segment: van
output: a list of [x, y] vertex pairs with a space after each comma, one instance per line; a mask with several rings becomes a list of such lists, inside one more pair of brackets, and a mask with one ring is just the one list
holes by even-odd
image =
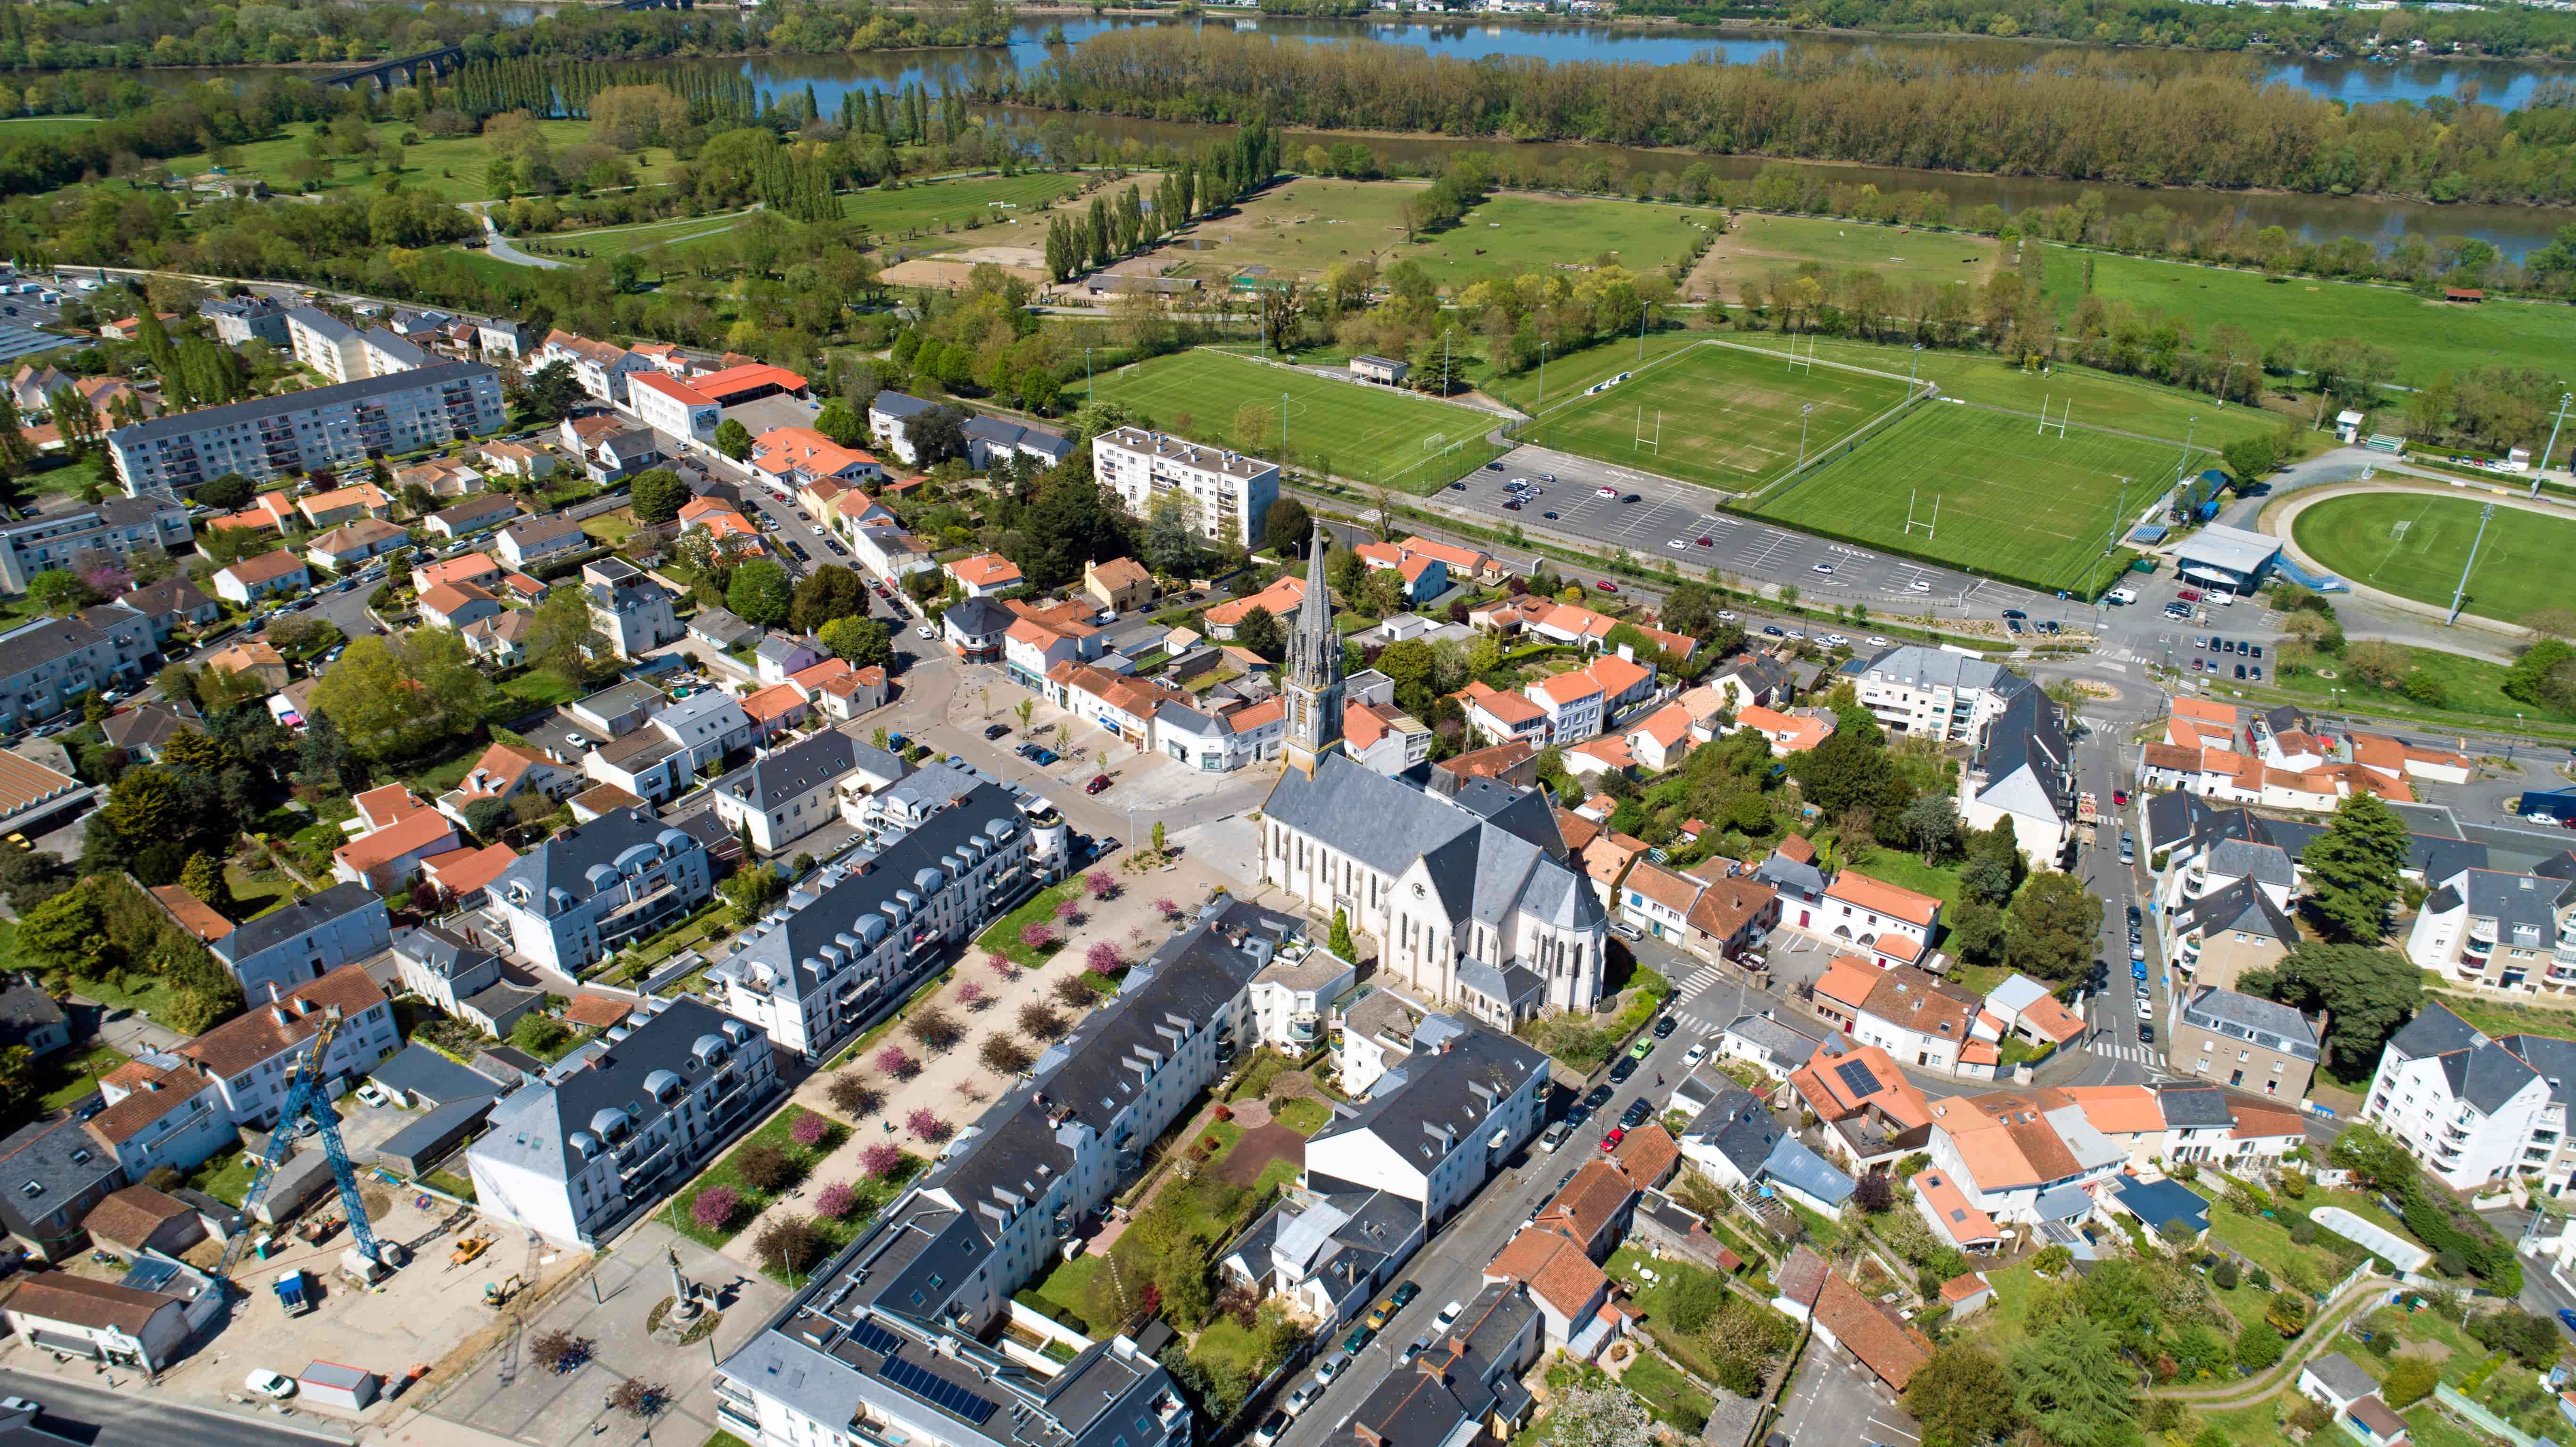
[[2105, 595], [2105, 602], [2115, 605], [2130, 605], [2138, 601], [2135, 591], [2125, 588], [2115, 588]]

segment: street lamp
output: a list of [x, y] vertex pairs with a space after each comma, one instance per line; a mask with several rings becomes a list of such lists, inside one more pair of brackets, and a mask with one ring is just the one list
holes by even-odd
[[1541, 354], [1538, 405], [1543, 408], [1544, 400], [1544, 372], [1547, 349], [1547, 345], [1543, 340], [1539, 345]]
[[1084, 350], [1086, 365], [1086, 406], [1091, 405], [1095, 399], [1091, 357], [1092, 347], [1086, 346]]
[[1801, 405], [1801, 442], [1798, 466], [1802, 469], [1806, 451], [1809, 425], [1813, 403]]

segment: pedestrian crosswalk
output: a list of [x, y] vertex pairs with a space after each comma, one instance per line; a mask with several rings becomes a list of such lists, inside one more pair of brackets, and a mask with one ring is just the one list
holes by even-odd
[[1711, 987], [1721, 982], [1722, 976], [1715, 966], [1704, 966], [1680, 982], [1675, 997], [1678, 1002], [1687, 1003]]
[[2106, 1036], [2083, 1047], [2093, 1054], [2110, 1059], [2159, 1066], [2163, 1058], [2155, 1047], [2132, 1042], [2119, 1042]]

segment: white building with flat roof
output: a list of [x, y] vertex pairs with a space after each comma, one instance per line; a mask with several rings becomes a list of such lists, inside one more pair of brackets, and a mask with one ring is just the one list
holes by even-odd
[[1196, 444], [1167, 434], [1124, 426], [1093, 438], [1095, 479], [1116, 492], [1130, 512], [1141, 518], [1148, 515], [1156, 498], [1177, 492], [1188, 505], [1190, 525], [1204, 536], [1250, 547], [1258, 544], [1269, 507], [1278, 495], [1279, 466], [1223, 448]]
[[2280, 546], [2278, 539], [2243, 529], [2213, 525], [2184, 540], [2173, 550], [2182, 576], [2194, 583], [2241, 593], [2251, 591], [2278, 555]]

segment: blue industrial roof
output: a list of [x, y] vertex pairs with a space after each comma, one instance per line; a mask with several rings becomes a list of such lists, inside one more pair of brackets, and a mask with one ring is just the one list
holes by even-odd
[[500, 1083], [414, 1042], [376, 1066], [369, 1075], [380, 1084], [440, 1104], [477, 1096], [490, 1096], [500, 1093]]
[[2196, 1193], [2171, 1180], [2148, 1182], [2123, 1177], [2114, 1182], [2113, 1190], [2121, 1204], [2151, 1228], [2161, 1227], [2166, 1222], [2181, 1218], [2197, 1233], [2209, 1227], [2208, 1202]]
[[1851, 1178], [1793, 1137], [1784, 1135], [1777, 1143], [1762, 1166], [1764, 1176], [1832, 1205], [1839, 1205], [1853, 1194], [1855, 1186]]

